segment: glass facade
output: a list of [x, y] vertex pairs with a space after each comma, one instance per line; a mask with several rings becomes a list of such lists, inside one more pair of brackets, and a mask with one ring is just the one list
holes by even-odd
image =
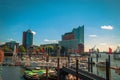
[[4, 45], [8, 46], [11, 50], [12, 48], [12, 52], [14, 50], [14, 46], [16, 46], [17, 49], [19, 47], [19, 43], [18, 43], [15, 41], [9, 41], [11, 42], [6, 42], [6, 44]]
[[62, 35], [62, 41], [59, 42], [61, 46], [65, 47], [65, 48], [79, 51], [79, 53], [84, 53], [84, 25], [82, 26], [77, 27], [79, 28], [75, 28], [71, 31], [73, 32], [64, 33], [66, 34]]
[[77, 27], [79, 28], [74, 28], [72, 32], [74, 33], [75, 37], [78, 41], [78, 44], [84, 44], [84, 25], [82, 26]]
[[27, 49], [33, 45], [33, 34], [31, 30], [27, 30], [26, 32], [23, 32], [23, 46]]

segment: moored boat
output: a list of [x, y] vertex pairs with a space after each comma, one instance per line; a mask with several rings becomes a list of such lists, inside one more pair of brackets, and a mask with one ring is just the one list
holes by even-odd
[[115, 50], [113, 54], [113, 58], [116, 60], [120, 60], [120, 47], [118, 46], [116, 50]]
[[97, 65], [95, 66], [100, 67], [106, 67], [106, 62], [102, 61], [101, 61], [95, 64]]
[[120, 60], [120, 52], [118, 53], [119, 52], [114, 52], [113, 57], [115, 60]]
[[120, 68], [116, 68], [118, 69], [115, 69], [115, 72], [120, 75]]
[[[39, 69], [35, 70], [36, 69], [32, 70], [26, 70], [24, 71], [24, 75], [23, 75], [25, 79], [30, 80], [41, 80], [42, 77], [46, 77], [46, 70], [44, 69], [37, 70]], [[50, 75], [52, 75], [52, 76], [56, 74], [55, 71], [51, 70], [50, 70], [48, 72], [48, 77], [51, 78]]]

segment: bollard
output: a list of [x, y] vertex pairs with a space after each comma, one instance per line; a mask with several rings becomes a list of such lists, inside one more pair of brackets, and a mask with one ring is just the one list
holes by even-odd
[[109, 59], [106, 59], [106, 80], [110, 80], [110, 75], [109, 77], [110, 71], [110, 63]]
[[76, 59], [76, 71], [77, 77], [76, 75], [76, 80], [78, 80], [78, 59]]
[[88, 56], [88, 72], [90, 72], [90, 58]]
[[93, 64], [92, 58], [91, 56], [91, 63], [90, 61], [91, 67], [91, 74], [93, 71], [93, 66], [92, 62]]

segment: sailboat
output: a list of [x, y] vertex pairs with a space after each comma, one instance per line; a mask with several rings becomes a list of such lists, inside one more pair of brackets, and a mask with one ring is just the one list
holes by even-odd
[[12, 65], [18, 66], [19, 64], [20, 66], [20, 61], [18, 60], [18, 56], [16, 50], [16, 46], [14, 46], [14, 49], [12, 59]]

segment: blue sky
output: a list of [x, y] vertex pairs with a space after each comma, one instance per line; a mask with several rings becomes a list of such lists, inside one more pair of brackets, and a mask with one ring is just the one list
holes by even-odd
[[72, 31], [73, 28], [77, 28], [79, 26], [84, 25], [85, 27], [85, 48], [86, 52], [89, 48], [91, 48], [95, 45], [103, 51], [107, 51], [109, 47], [116, 48], [116, 46], [120, 44], [120, 36], [119, 38], [120, 32], [120, 14], [120, 1], [118, 0], [0, 0], [0, 43], [6, 42], [12, 40], [14, 40], [20, 43], [22, 43], [22, 32], [27, 30], [30, 29], [37, 33], [34, 36], [34, 44], [38, 45], [46, 43], [54, 42], [62, 40], [61, 39], [61, 35], [65, 34], [64, 33]]

